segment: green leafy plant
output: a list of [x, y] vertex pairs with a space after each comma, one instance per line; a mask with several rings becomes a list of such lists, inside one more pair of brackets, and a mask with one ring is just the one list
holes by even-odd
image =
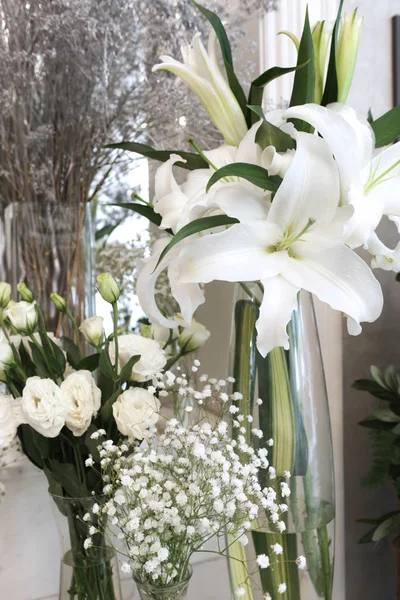
[[[378, 488], [389, 482], [393, 484], [398, 497], [400, 497], [400, 372], [393, 366], [389, 366], [383, 373], [376, 367], [372, 365], [371, 370], [372, 379], [357, 380], [352, 386], [356, 389], [367, 392], [378, 400], [377, 405], [369, 416], [360, 422], [361, 426], [369, 429], [372, 446], [373, 457], [370, 471], [364, 479], [363, 484], [372, 488]], [[378, 542], [390, 535], [395, 535], [394, 546], [400, 550], [400, 510], [388, 513], [376, 518], [360, 518], [358, 522], [373, 526], [359, 541], [361, 543]]]

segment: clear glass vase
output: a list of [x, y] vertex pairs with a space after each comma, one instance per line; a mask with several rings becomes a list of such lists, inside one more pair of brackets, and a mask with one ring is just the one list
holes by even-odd
[[114, 550], [107, 546], [103, 535], [99, 533], [91, 536], [93, 546], [85, 549], [85, 541], [89, 536], [88, 525], [83, 519], [85, 513], [91, 511], [94, 503], [102, 501], [94, 497], [84, 498], [68, 498], [51, 494], [53, 501], [53, 510], [60, 538], [62, 556], [61, 560], [59, 600], [122, 600], [118, 564], [117, 558]]
[[49, 296], [53, 291], [65, 298], [75, 317], [78, 322], [94, 314], [94, 278], [93, 264], [94, 232], [92, 224], [91, 206], [87, 203], [29, 202], [14, 202], [0, 205], [0, 280], [8, 281], [12, 286], [15, 295], [17, 283], [24, 281], [33, 292], [44, 313], [48, 330], [57, 334], [71, 335], [69, 322], [56, 310]]
[[172, 585], [160, 586], [140, 582], [137, 578], [134, 578], [141, 600], [183, 600], [187, 597], [187, 593], [193, 571], [191, 566], [189, 566], [186, 577], [181, 581]]
[[[286, 531], [282, 534], [271, 524], [265, 527], [265, 521], [260, 519], [249, 535], [249, 543], [246, 548], [236, 543], [231, 546], [229, 564], [232, 590], [242, 586], [246, 590], [245, 600], [261, 600], [267, 596], [275, 600], [331, 600], [334, 551], [334, 475], [330, 420], [325, 380], [312, 298], [306, 291], [299, 294], [297, 307], [288, 325], [290, 349], [276, 348], [264, 358], [257, 352], [255, 326], [258, 316], [261, 297], [259, 287], [251, 285], [246, 290], [237, 287], [234, 309], [231, 368], [235, 381], [235, 390], [242, 393], [241, 412], [254, 416], [254, 423], [247, 425], [247, 438], [254, 446], [265, 445], [267, 440], [273, 439], [273, 446], [268, 446], [270, 463], [276, 470], [276, 480], [267, 482], [269, 486], [276, 485], [277, 503], [287, 503], [289, 508], [285, 516]], [[288, 481], [291, 492], [289, 498], [281, 498], [280, 484], [286, 470], [292, 475]], [[258, 569], [255, 557], [265, 553], [275, 565], [265, 569]], [[263, 438], [255, 442], [249, 430], [258, 426], [263, 432]], [[308, 563], [305, 569], [299, 569], [295, 559], [303, 555]], [[275, 555], [271, 547], [274, 543], [283, 546], [283, 556]], [[288, 586], [283, 597], [278, 589], [284, 582]], [[262, 404], [255, 402], [260, 397]]]

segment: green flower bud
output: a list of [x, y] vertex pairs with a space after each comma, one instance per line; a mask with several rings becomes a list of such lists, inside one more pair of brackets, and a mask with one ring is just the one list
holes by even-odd
[[54, 304], [57, 310], [61, 312], [66, 312], [67, 308], [66, 300], [62, 298], [59, 294], [55, 293], [50, 293], [50, 298]]
[[151, 339], [153, 338], [152, 331], [152, 327], [149, 325], [142, 325], [140, 329], [140, 334], [142, 337]]
[[341, 27], [337, 45], [336, 60], [336, 64], [338, 83], [338, 102], [345, 102], [349, 93], [353, 78], [359, 46], [361, 32], [361, 28], [363, 19], [357, 16], [357, 9], [351, 14], [345, 13], [341, 21]]
[[104, 300], [109, 303], [113, 304], [119, 299], [120, 295], [120, 291], [119, 287], [117, 283], [112, 276], [108, 273], [101, 273], [97, 278], [97, 283], [99, 292]]
[[23, 300], [30, 303], [34, 302], [34, 296], [32, 292], [27, 286], [25, 283], [22, 282], [17, 285], [17, 289]]
[[9, 283], [5, 282], [0, 282], [0, 308], [6, 308], [6, 307], [10, 301], [11, 297], [11, 286]]

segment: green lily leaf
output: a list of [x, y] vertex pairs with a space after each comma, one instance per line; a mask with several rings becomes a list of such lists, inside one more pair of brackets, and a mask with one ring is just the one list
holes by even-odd
[[400, 135], [400, 105], [398, 105], [377, 119], [372, 121], [371, 125], [375, 135], [375, 146], [378, 148], [389, 145], [397, 139]]
[[328, 65], [328, 69], [323, 97], [321, 103], [323, 107], [333, 102], [337, 102], [338, 98], [338, 83], [336, 63], [336, 57], [337, 43], [343, 6], [343, 0], [340, 0], [337, 16], [333, 29], [330, 56]]
[[165, 162], [170, 159], [171, 154], [178, 154], [185, 162], [176, 162], [176, 166], [189, 170], [193, 170], [203, 168], [208, 168], [208, 165], [204, 159], [198, 154], [177, 150], [157, 150], [146, 144], [135, 142], [123, 141], [118, 143], [109, 144], [104, 147], [114, 149], [119, 149], [136, 153], [151, 159], [157, 160], [161, 162]]
[[[294, 80], [293, 90], [290, 102], [290, 107], [314, 102], [315, 96], [315, 84], [316, 76], [314, 52], [314, 44], [309, 19], [308, 10], [307, 8], [303, 32], [301, 37], [298, 55], [298, 66], [304, 68], [299, 68], [296, 72]], [[297, 119], [293, 121], [295, 122], [296, 130], [310, 132], [312, 128], [308, 124]]]
[[248, 125], [251, 126], [256, 120], [254, 116], [257, 112], [250, 107], [257, 106], [261, 107], [262, 103], [264, 88], [267, 85], [272, 81], [288, 73], [295, 71], [304, 67], [310, 62], [308, 61], [302, 64], [291, 67], [273, 67], [269, 69], [262, 74], [251, 83], [248, 104], [252, 106], [247, 106], [252, 112], [248, 112], [247, 117]]
[[213, 28], [217, 36], [220, 46], [228, 80], [229, 85], [239, 104], [244, 114], [246, 113], [246, 97], [242, 87], [235, 74], [233, 64], [232, 53], [228, 37], [225, 29], [219, 17], [215, 13], [199, 4], [195, 0], [191, 0], [196, 7], [207, 19]]
[[261, 107], [256, 105], [249, 105], [248, 108], [256, 114], [263, 122], [258, 129], [256, 135], [255, 140], [262, 150], [269, 146], [274, 146], [277, 152], [285, 152], [290, 149], [294, 149], [296, 146], [295, 140], [288, 134], [284, 132], [267, 120]]
[[224, 215], [216, 215], [214, 216], [206, 217], [194, 220], [185, 226], [177, 232], [170, 242], [164, 249], [160, 256], [154, 271], [155, 271], [168, 252], [178, 243], [184, 239], [199, 232], [222, 226], [235, 224], [239, 222], [238, 220]]
[[244, 179], [263, 189], [273, 192], [277, 191], [282, 180], [279, 176], [269, 176], [268, 171], [260, 166], [246, 163], [232, 163], [221, 168], [216, 171], [209, 180], [206, 189], [207, 192], [217, 181], [226, 177], [239, 177]]
[[95, 242], [99, 241], [105, 237], [107, 237], [111, 235], [121, 224], [124, 220], [125, 219], [120, 219], [114, 224], [110, 224], [106, 225], [97, 231], [96, 230], [95, 237]]
[[124, 209], [131, 210], [136, 213], [147, 218], [151, 222], [159, 227], [161, 223], [162, 219], [161, 215], [155, 212], [151, 206], [146, 205], [139, 203], [133, 202], [131, 203], [110, 203], [110, 206], [117, 206]]

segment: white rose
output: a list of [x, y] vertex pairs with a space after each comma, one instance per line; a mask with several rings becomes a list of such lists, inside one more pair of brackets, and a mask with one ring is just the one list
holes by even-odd
[[103, 323], [104, 319], [99, 316], [94, 316], [89, 318], [82, 321], [79, 329], [86, 340], [90, 344], [96, 347], [100, 345], [103, 339]]
[[[136, 381], [143, 382], [151, 379], [154, 375], [162, 370], [166, 363], [166, 355], [155, 340], [143, 337], [138, 334], [127, 334], [118, 337], [119, 353], [119, 364], [121, 369], [125, 366], [131, 357], [135, 355], [140, 355], [140, 360], [134, 365], [131, 377], [131, 381]], [[115, 343], [111, 342], [109, 346], [109, 355], [112, 364], [115, 364]]]
[[210, 336], [210, 332], [205, 328], [205, 326], [199, 323], [193, 318], [191, 325], [188, 327], [183, 328], [178, 338], [178, 343], [182, 350], [186, 353], [192, 352], [198, 350], [202, 346], [203, 346]]
[[155, 396], [145, 389], [139, 388], [131, 388], [121, 394], [113, 406], [113, 413], [118, 429], [123, 435], [140, 440], [145, 439], [147, 430], [159, 420], [160, 401]]
[[16, 302], [10, 301], [5, 311], [5, 315], [16, 329], [24, 331], [33, 329], [37, 322], [37, 315], [35, 306], [35, 302], [31, 303], [24, 301]]
[[14, 360], [13, 352], [11, 347], [8, 343], [4, 341], [0, 341], [0, 381], [4, 379], [5, 374], [10, 367]]
[[22, 398], [22, 409], [27, 422], [34, 429], [45, 437], [52, 438], [57, 437], [65, 423], [67, 411], [60, 389], [51, 379], [45, 379], [35, 376], [27, 379]]
[[14, 438], [17, 432], [17, 428], [20, 423], [18, 416], [18, 405], [21, 400], [14, 400], [12, 396], [0, 392], [0, 449], [9, 445]]
[[97, 386], [91, 372], [84, 370], [71, 373], [60, 385], [62, 399], [67, 409], [65, 424], [72, 432], [74, 436], [80, 436], [87, 430], [93, 417], [99, 409], [101, 404], [101, 391]]

